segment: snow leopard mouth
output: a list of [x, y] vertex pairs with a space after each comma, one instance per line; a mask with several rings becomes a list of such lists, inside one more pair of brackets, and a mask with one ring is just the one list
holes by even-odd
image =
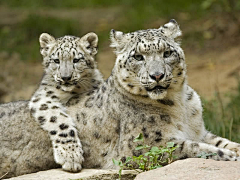
[[168, 89], [170, 85], [168, 85], [165, 87], [158, 85], [153, 88], [145, 87], [145, 89], [149, 92], [154, 92], [152, 91], [160, 92], [164, 90], [167, 90]]
[[78, 82], [76, 81], [71, 81], [67, 82], [59, 82], [59, 85], [67, 87], [74, 86], [78, 84]]

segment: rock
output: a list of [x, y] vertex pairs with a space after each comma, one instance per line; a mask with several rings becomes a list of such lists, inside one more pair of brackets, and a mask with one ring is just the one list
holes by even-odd
[[171, 164], [164, 167], [153, 170], [139, 174], [135, 179], [136, 180], [178, 180], [182, 179], [187, 180], [209, 180], [207, 179], [216, 180], [239, 180], [240, 178], [240, 162], [226, 161], [217, 161], [205, 159], [197, 158], [188, 158], [190, 159], [180, 160], [175, 162]]
[[[28, 174], [8, 179], [9, 180], [57, 180], [67, 180], [71, 179], [86, 180], [114, 180], [118, 179], [119, 175], [118, 174], [118, 170], [109, 170], [89, 169], [84, 169], [79, 173], [72, 173], [66, 172], [60, 169], [51, 169], [53, 170], [41, 171], [36, 173]], [[133, 180], [136, 176], [138, 174], [136, 171], [132, 170], [123, 170], [121, 180]]]

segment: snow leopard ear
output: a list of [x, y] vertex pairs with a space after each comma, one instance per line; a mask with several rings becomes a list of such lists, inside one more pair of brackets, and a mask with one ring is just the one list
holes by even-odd
[[95, 33], [91, 32], [87, 34], [80, 39], [80, 43], [83, 47], [85, 51], [91, 55], [96, 55], [98, 50], [98, 37]]
[[170, 37], [168, 38], [174, 39], [182, 35], [182, 33], [177, 22], [175, 21], [177, 20], [171, 19], [169, 22], [159, 28], [160, 32], [165, 36]]
[[56, 39], [52, 36], [47, 33], [42, 33], [39, 38], [40, 45], [41, 49], [40, 51], [42, 55], [46, 55], [47, 52], [50, 46], [54, 44], [56, 41]]
[[121, 45], [121, 42], [124, 36], [124, 33], [120, 31], [115, 31], [113, 28], [110, 32], [110, 37], [111, 43], [110, 47], [112, 47], [116, 49], [117, 50], [119, 50]]

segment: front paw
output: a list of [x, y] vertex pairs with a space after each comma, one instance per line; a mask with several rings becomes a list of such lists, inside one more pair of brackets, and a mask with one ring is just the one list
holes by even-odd
[[82, 164], [84, 160], [82, 147], [80, 141], [76, 143], [69, 143], [65, 142], [64, 144], [54, 144], [54, 156], [55, 162], [61, 165], [62, 165], [63, 170], [73, 172], [79, 172], [82, 168]]

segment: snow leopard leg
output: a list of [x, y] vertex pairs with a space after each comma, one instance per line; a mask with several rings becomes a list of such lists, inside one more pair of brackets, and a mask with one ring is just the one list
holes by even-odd
[[240, 156], [240, 144], [238, 143], [233, 142], [229, 140], [218, 136], [213, 134], [210, 132], [206, 132], [206, 134], [203, 140], [204, 142], [215, 146], [221, 148], [228, 149], [232, 151], [236, 152], [237, 156]]
[[63, 169], [67, 171], [76, 172], [82, 170], [83, 154], [82, 146], [78, 134], [78, 133], [72, 118], [67, 114], [66, 114], [62, 105], [59, 101], [58, 97], [55, 95], [53, 91], [46, 91], [42, 90], [34, 95], [29, 103], [29, 106], [31, 114], [44, 130], [47, 131], [51, 139], [54, 153], [54, 158], [57, 164], [61, 164]]
[[172, 142], [174, 142], [179, 146], [176, 150], [175, 154], [179, 159], [184, 158], [195, 158], [200, 156], [203, 154], [207, 154], [209, 155], [205, 158], [221, 161], [240, 161], [240, 158], [237, 157], [235, 152], [228, 149], [221, 148], [205, 143], [188, 140], [176, 140]]

